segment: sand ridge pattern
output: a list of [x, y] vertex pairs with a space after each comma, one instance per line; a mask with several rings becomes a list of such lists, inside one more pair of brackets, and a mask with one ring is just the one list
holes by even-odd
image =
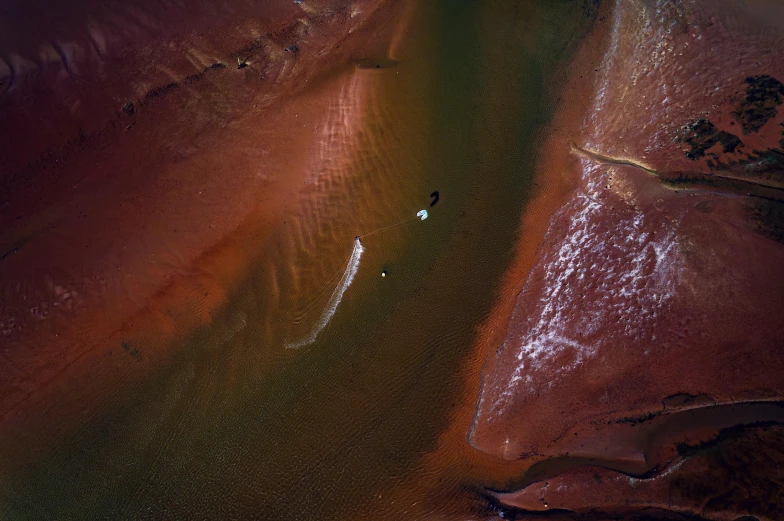
[[[294, 205], [308, 172], [309, 145], [320, 138], [316, 129], [324, 117], [324, 100], [340, 98], [348, 83], [363, 89], [356, 62], [384, 58], [399, 26], [390, 22], [397, 11], [378, 1], [349, 6], [315, 2], [274, 7], [251, 2], [238, 3], [230, 9], [139, 4], [118, 6], [81, 4], [58, 19], [54, 14], [68, 7], [41, 4], [10, 7], [6, 23], [34, 18], [40, 10], [49, 14], [39, 31], [4, 31], [0, 131], [9, 145], [0, 159], [1, 272], [0, 331], [4, 365], [0, 398], [3, 422], [21, 429], [39, 403], [49, 403], [70, 378], [89, 373], [98, 396], [118, 381], [132, 380], [168, 358], [166, 345], [213, 320], [251, 261], [256, 258], [289, 206]], [[36, 55], [50, 44], [62, 52]]]

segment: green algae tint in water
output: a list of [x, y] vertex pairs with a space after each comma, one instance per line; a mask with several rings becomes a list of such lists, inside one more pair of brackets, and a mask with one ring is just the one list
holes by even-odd
[[[359, 271], [333, 318], [313, 344], [294, 351], [282, 347], [289, 328], [268, 288], [272, 280], [283, 281], [278, 294], [291, 295], [295, 273], [320, 260], [318, 255], [265, 255], [218, 319], [179, 349], [182, 353], [71, 440], [55, 448], [48, 458], [6, 486], [4, 513], [18, 519], [173, 519], [196, 518], [231, 519], [410, 519], [455, 507], [456, 492], [482, 481], [468, 470], [424, 469], [419, 465], [445, 427], [462, 385], [461, 364], [473, 347], [477, 325], [486, 317], [501, 276], [510, 261], [533, 173], [538, 137], [549, 116], [556, 65], [566, 58], [592, 21], [581, 2], [422, 2], [400, 66], [378, 72], [353, 71], [345, 74], [379, 74], [348, 174], [313, 197], [331, 201], [326, 207], [293, 209], [301, 228], [310, 223], [331, 229], [315, 238], [313, 251], [329, 252], [323, 261], [339, 267], [350, 252], [353, 235], [397, 220], [428, 205], [430, 191], [439, 190], [442, 198], [428, 219], [368, 237]], [[384, 501], [385, 493], [423, 480], [424, 472], [444, 473], [443, 490], [423, 490], [404, 504]], [[282, 226], [277, 239], [280, 251], [305, 251]], [[385, 280], [378, 275], [384, 266], [390, 273]]]

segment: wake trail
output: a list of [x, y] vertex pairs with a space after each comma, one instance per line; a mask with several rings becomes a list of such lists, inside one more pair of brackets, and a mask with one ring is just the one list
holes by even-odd
[[[365, 237], [399, 226], [418, 220], [424, 220], [428, 218], [428, 211], [424, 209], [417, 212], [416, 216], [402, 220], [384, 227], [373, 230], [355, 238], [354, 248], [348, 261], [347, 266], [324, 311], [309, 335], [300, 341], [286, 344], [286, 348], [299, 348], [310, 344], [314, 342], [319, 334], [326, 326], [334, 314], [345, 292], [352, 282], [358, 270], [361, 256], [364, 250], [360, 238]], [[316, 297], [313, 302], [317, 301], [319, 297]]]
[[327, 305], [324, 311], [309, 335], [303, 339], [297, 342], [287, 344], [286, 348], [299, 348], [310, 344], [314, 342], [320, 332], [324, 329], [335, 313], [340, 302], [345, 292], [351, 284], [358, 270], [362, 253], [364, 249], [358, 237], [356, 238], [353, 250], [349, 259], [347, 267], [337, 286], [333, 292]]

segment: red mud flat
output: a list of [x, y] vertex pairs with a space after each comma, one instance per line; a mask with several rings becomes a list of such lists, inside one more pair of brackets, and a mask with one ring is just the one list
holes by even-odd
[[[552, 216], [545, 240], [524, 279], [508, 282], [518, 292], [503, 336], [491, 349], [482, 376], [482, 387], [469, 441], [477, 449], [505, 460], [529, 462], [528, 470], [507, 485], [510, 492], [488, 492], [491, 502], [502, 517], [517, 518], [543, 513], [564, 519], [783, 519], [784, 389], [784, 129], [784, 67], [778, 58], [784, 50], [784, 15], [776, 2], [622, 2], [604, 7], [605, 33], [600, 26], [577, 58], [572, 84], [576, 93], [591, 77], [590, 107], [572, 128], [558, 128], [551, 134], [569, 167], [577, 185], [570, 199]], [[542, 176], [563, 176], [543, 162]], [[597, 47], [605, 54], [595, 61]]]
[[322, 127], [326, 100], [342, 95], [347, 80], [357, 96], [359, 67], [386, 66], [405, 16], [406, 3], [359, 2], [349, 5], [316, 0], [303, 3], [236, 2], [215, 7], [203, 2], [66, 3], [46, 1], [3, 6], [0, 21], [0, 250], [0, 420], [4, 434], [34, 432], [33, 424], [68, 422], [108, 395], [169, 357], [168, 344], [210, 321], [296, 199], [307, 173], [308, 154]]

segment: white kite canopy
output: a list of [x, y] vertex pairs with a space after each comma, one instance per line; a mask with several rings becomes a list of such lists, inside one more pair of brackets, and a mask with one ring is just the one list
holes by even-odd
[[[418, 218], [423, 221], [428, 218], [428, 214], [427, 210], [423, 209], [418, 211], [415, 217], [410, 217], [402, 221], [371, 231], [360, 236], [355, 236], [354, 247], [347, 264], [345, 271], [327, 304], [326, 308], [308, 336], [298, 342], [288, 343], [285, 345], [290, 348], [298, 348], [313, 343], [316, 339], [318, 335], [325, 327], [335, 313], [338, 306], [344, 294], [352, 282], [358, 270], [361, 256], [364, 248], [361, 242], [361, 237], [366, 237], [388, 229], [412, 222]], [[382, 277], [386, 277], [386, 270], [382, 270]]]

